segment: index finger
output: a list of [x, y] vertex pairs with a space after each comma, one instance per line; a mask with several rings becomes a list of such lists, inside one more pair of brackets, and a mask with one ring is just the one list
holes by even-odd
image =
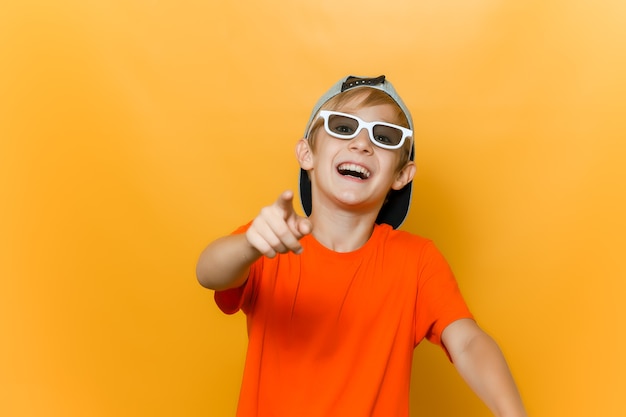
[[286, 217], [291, 214], [295, 212], [293, 205], [293, 201], [294, 195], [293, 191], [287, 190], [282, 193], [279, 197], [274, 204], [284, 212]]

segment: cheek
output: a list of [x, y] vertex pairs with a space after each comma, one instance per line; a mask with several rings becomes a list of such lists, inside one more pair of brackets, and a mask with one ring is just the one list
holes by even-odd
[[327, 157], [334, 155], [345, 145], [345, 142], [335, 138], [329, 136], [324, 134], [318, 134], [316, 140], [316, 144], [314, 150], [316, 155]]
[[397, 153], [395, 164], [396, 171], [399, 173], [409, 161], [409, 154], [410, 150], [402, 149], [397, 152]]
[[396, 174], [399, 172], [403, 165], [401, 162], [401, 155], [399, 152], [390, 150], [383, 150], [379, 154], [379, 162], [381, 167], [392, 172]]

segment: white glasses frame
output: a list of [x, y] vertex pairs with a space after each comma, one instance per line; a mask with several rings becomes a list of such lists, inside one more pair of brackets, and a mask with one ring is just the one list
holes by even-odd
[[[386, 149], [398, 149], [402, 147], [407, 137], [413, 138], [413, 130], [398, 125], [380, 121], [367, 122], [354, 115], [335, 111], [325, 110], [320, 110], [318, 117], [323, 119], [325, 132], [336, 138], [347, 140], [353, 139], [359, 134], [362, 129], [366, 129], [368, 132], [370, 141], [377, 146]], [[351, 134], [339, 134], [331, 130], [329, 124], [329, 120], [331, 115], [343, 116], [357, 121], [358, 125], [356, 130]], [[376, 140], [373, 129], [375, 125], [380, 125], [396, 129], [402, 132], [402, 136], [400, 142], [395, 145], [391, 145], [385, 144]], [[309, 136], [310, 130], [307, 136]]]

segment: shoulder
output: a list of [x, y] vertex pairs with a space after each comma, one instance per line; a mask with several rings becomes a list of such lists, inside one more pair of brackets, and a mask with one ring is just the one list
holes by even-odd
[[402, 263], [408, 262], [410, 264], [423, 265], [443, 262], [443, 256], [432, 240], [403, 230], [396, 230], [387, 225], [377, 225], [373, 236], [377, 250], [392, 258], [397, 262], [402, 261]]
[[374, 235], [378, 241], [383, 242], [384, 244], [404, 246], [412, 248], [424, 247], [434, 245], [431, 240], [421, 236], [402, 230], [393, 229], [391, 226], [384, 224], [380, 225], [376, 225]]

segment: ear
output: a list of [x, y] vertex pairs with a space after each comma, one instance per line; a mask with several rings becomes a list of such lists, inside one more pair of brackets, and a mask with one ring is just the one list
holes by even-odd
[[309, 141], [303, 138], [297, 142], [296, 147], [296, 154], [299, 164], [301, 168], [308, 171], [308, 170], [312, 169], [313, 165], [313, 156]]
[[412, 180], [416, 172], [416, 166], [413, 161], [409, 161], [397, 174], [396, 178], [391, 187], [394, 190], [399, 190], [401, 189]]

